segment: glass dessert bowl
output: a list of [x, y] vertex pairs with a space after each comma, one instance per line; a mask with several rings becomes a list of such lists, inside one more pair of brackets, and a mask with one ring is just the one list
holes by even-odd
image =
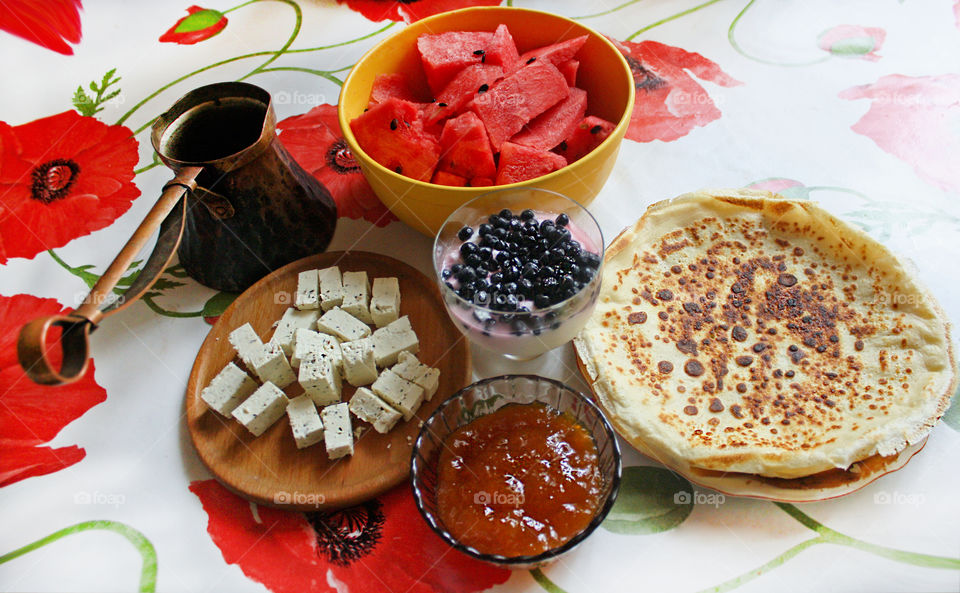
[[433, 256], [434, 268], [448, 313], [459, 330], [474, 343], [488, 350], [516, 360], [529, 360], [572, 340], [588, 320], [599, 294], [603, 256], [603, 235], [594, 217], [580, 204], [555, 192], [534, 188], [508, 188], [479, 196], [456, 209], [443, 224], [435, 239]]

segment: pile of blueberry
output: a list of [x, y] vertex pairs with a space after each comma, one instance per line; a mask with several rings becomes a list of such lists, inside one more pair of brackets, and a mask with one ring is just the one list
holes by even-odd
[[600, 264], [599, 255], [583, 249], [579, 242], [572, 239], [568, 227], [569, 217], [562, 213], [553, 220], [538, 221], [533, 210], [528, 209], [517, 215], [505, 208], [475, 230], [468, 225], [459, 230], [458, 237], [463, 242], [459, 249], [462, 262], [443, 270], [442, 275], [448, 286], [464, 299], [496, 311], [526, 313], [531, 309], [524, 302], [531, 303], [537, 309], [545, 308], [570, 298], [594, 277]]

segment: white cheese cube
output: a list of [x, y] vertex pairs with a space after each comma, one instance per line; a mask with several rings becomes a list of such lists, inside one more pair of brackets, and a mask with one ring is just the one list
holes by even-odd
[[415, 413], [422, 403], [424, 398], [424, 392], [422, 388], [404, 379], [389, 369], [382, 372], [372, 385], [370, 389], [392, 407], [401, 413], [405, 420], [409, 420]]
[[302, 328], [313, 328], [320, 314], [319, 310], [301, 310], [291, 307], [286, 310], [281, 318], [273, 335], [270, 341], [280, 345], [285, 355], [290, 356], [293, 352], [293, 348], [296, 330]]
[[320, 292], [320, 299], [322, 310], [327, 311], [342, 304], [343, 299], [342, 280], [340, 271], [338, 267], [334, 266], [329, 268], [323, 269], [318, 271], [318, 277]]
[[377, 379], [377, 372], [372, 343], [370, 338], [363, 339], [341, 344], [344, 376], [351, 385], [358, 386], [368, 385]]
[[320, 354], [330, 359], [336, 372], [342, 373], [342, 359], [339, 340], [332, 335], [321, 333], [308, 329], [300, 328], [295, 332], [294, 350], [290, 360], [291, 367], [298, 369], [302, 360], [310, 353]]
[[400, 419], [402, 415], [387, 404], [367, 388], [363, 387], [357, 389], [349, 404], [349, 410], [358, 418], [371, 424], [377, 432], [384, 434], [391, 430]]
[[212, 409], [224, 416], [229, 417], [235, 408], [257, 389], [258, 384], [236, 365], [230, 362], [213, 378], [208, 386], [202, 390], [200, 397]]
[[284, 414], [289, 401], [284, 393], [279, 387], [268, 381], [261, 386], [232, 412], [233, 417], [243, 425], [255, 436], [260, 436]]
[[280, 345], [274, 342], [268, 342], [262, 346], [261, 350], [254, 362], [254, 368], [261, 381], [270, 382], [281, 388], [284, 388], [297, 380]]
[[334, 368], [331, 360], [317, 353], [309, 353], [303, 360], [299, 370], [299, 382], [305, 392], [314, 402], [318, 406], [324, 406], [339, 402], [341, 397], [341, 380], [340, 375]]
[[367, 275], [365, 271], [354, 271], [350, 272], [344, 272], [342, 277], [343, 283], [343, 300], [340, 306], [341, 309], [367, 324], [373, 324], [369, 309], [370, 291], [370, 286]]
[[374, 348], [374, 353], [377, 365], [381, 367], [387, 367], [393, 365], [398, 359], [399, 352], [406, 351], [415, 354], [419, 351], [419, 342], [407, 316], [403, 316], [374, 332], [372, 337]]
[[297, 309], [305, 310], [318, 309], [320, 305], [319, 294], [318, 274], [317, 270], [306, 270], [298, 274], [298, 286], [295, 298], [295, 305]]
[[252, 370], [254, 367], [254, 360], [262, 349], [263, 343], [252, 327], [248, 322], [230, 332], [228, 340], [235, 350], [239, 357], [248, 368]]
[[377, 327], [382, 327], [398, 319], [400, 306], [400, 295], [398, 278], [393, 277], [374, 279], [369, 309], [371, 318]]
[[347, 313], [338, 307], [335, 307], [325, 313], [317, 322], [317, 328], [320, 332], [329, 334], [334, 336], [345, 342], [357, 340], [371, 336], [371, 330], [366, 324]]
[[399, 353], [398, 358], [398, 363], [390, 368], [403, 378], [418, 385], [424, 390], [426, 399], [430, 400], [436, 392], [438, 388], [440, 372], [439, 369], [433, 368], [421, 363], [415, 356], [405, 351]]
[[324, 426], [325, 442], [329, 458], [334, 459], [353, 454], [354, 439], [347, 402], [344, 402], [324, 407], [321, 412], [321, 418]]
[[293, 435], [298, 449], [304, 449], [324, 439], [324, 427], [314, 402], [305, 394], [289, 400], [286, 410]]

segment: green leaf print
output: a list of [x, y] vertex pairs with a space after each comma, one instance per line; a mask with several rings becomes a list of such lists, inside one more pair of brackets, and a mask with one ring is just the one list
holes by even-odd
[[640, 466], [625, 468], [618, 498], [602, 526], [606, 530], [615, 533], [629, 535], [651, 534], [670, 530], [681, 524], [689, 515], [693, 508], [693, 487], [685, 478], [662, 467]]

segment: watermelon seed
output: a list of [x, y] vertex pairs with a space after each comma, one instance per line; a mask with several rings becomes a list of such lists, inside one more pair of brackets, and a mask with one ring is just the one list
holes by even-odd
[[473, 52], [474, 55], [480, 56], [485, 54], [485, 50], [481, 49], [478, 49]]
[[402, 174], [403, 170], [402, 166], [400, 165], [399, 165], [395, 168], [395, 172], [398, 174]]
[[439, 105], [437, 106], [442, 107], [446, 107], [448, 106], [447, 103], [441, 102], [437, 104]]
[[478, 92], [479, 93], [483, 93], [488, 91], [489, 90], [489, 86], [488, 84], [484, 84], [479, 87]]
[[562, 151], [566, 151], [568, 148], [566, 141], [562, 141], [559, 146], [560, 150]]
[[481, 56], [481, 60], [480, 61], [481, 63], [485, 63], [485, 58], [486, 58], [485, 54]]
[[596, 134], [600, 132], [602, 130], [602, 126], [598, 125], [596, 125], [590, 129], [590, 133], [592, 134]]
[[531, 58], [527, 60], [526, 64], [530, 64], [534, 62], [538, 58], [534, 57], [531, 57]]
[[390, 129], [393, 130], [397, 130], [398, 126], [398, 120], [396, 119], [392, 119], [390, 123]]

